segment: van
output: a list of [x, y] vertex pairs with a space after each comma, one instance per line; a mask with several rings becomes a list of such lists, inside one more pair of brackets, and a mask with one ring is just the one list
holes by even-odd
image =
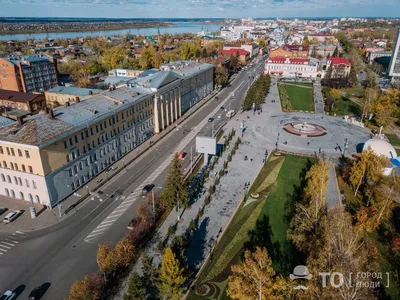
[[18, 217], [21, 212], [22, 211], [13, 211], [6, 215], [3, 221], [5, 223], [10, 223]]

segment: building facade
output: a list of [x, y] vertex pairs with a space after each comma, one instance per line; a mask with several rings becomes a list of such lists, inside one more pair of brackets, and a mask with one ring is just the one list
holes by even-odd
[[36, 92], [43, 92], [52, 88], [58, 85], [57, 64], [57, 60], [43, 54], [35, 54], [37, 55], [14, 56], [10, 56], [7, 58], [0, 58], [0, 89], [4, 89], [29, 93]]
[[318, 64], [313, 60], [306, 58], [299, 58], [277, 57], [271, 57], [266, 60], [265, 65], [265, 74], [268, 74], [286, 78], [309, 78], [316, 79], [317, 75]]
[[309, 48], [308, 46], [296, 45], [283, 45], [283, 46], [276, 49], [270, 50], [269, 57], [280, 57], [299, 58], [307, 58], [308, 56]]
[[30, 113], [35, 113], [43, 109], [46, 105], [45, 95], [41, 94], [25, 93], [0, 89], [0, 107], [4, 107], [8, 110], [13, 110], [15, 109], [20, 110], [24, 110]]
[[178, 62], [175, 69], [151, 73], [147, 76], [133, 79], [124, 86], [96, 94], [82, 100], [78, 99], [66, 105], [51, 109], [47, 109], [47, 113], [41, 113], [16, 121], [0, 116], [0, 196], [12, 199], [19, 199], [54, 206], [102, 172], [107, 170], [113, 163], [155, 134], [160, 132], [178, 119], [192, 106], [212, 92], [213, 88], [214, 65], [191, 62]]
[[243, 64], [246, 64], [250, 59], [250, 52], [240, 48], [231, 48], [233, 49], [220, 50], [219, 49], [218, 54], [226, 57], [234, 56], [238, 55], [239, 57], [239, 62]]
[[351, 68], [351, 64], [349, 60], [343, 57], [331, 57], [327, 59], [326, 70], [328, 70], [331, 66], [332, 70], [330, 77], [334, 78], [341, 78], [346, 77], [350, 75]]
[[397, 29], [397, 33], [394, 46], [393, 49], [391, 59], [389, 66], [389, 76], [394, 80], [399, 80], [400, 78], [400, 27]]
[[84, 99], [93, 95], [98, 94], [103, 91], [99, 89], [92, 89], [72, 87], [61, 86], [57, 86], [45, 92], [45, 96], [47, 104], [52, 105], [50, 106], [56, 107], [60, 105], [64, 105], [68, 102], [75, 102]]

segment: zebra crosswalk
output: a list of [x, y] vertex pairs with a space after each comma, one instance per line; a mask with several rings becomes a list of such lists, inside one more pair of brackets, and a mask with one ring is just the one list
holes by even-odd
[[12, 251], [13, 248], [18, 244], [23, 241], [23, 239], [27, 237], [25, 233], [21, 231], [16, 231], [11, 235], [4, 238], [0, 240], [0, 257], [7, 253], [8, 251]]

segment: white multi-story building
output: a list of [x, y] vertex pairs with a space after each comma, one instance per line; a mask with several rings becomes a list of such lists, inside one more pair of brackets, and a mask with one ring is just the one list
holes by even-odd
[[399, 80], [400, 78], [400, 26], [397, 30], [397, 36], [396, 34], [395, 44], [393, 48], [391, 59], [389, 67], [389, 76], [394, 80]]
[[312, 60], [308, 58], [303, 58], [273, 57], [266, 60], [265, 65], [265, 74], [269, 74], [282, 77], [289, 78], [309, 78], [316, 79], [317, 75], [318, 64], [317, 64], [316, 60]]

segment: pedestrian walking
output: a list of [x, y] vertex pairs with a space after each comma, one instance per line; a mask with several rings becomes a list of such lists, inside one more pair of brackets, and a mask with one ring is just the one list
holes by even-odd
[[310, 141], [309, 142], [308, 140], [307, 145], [310, 145]]

